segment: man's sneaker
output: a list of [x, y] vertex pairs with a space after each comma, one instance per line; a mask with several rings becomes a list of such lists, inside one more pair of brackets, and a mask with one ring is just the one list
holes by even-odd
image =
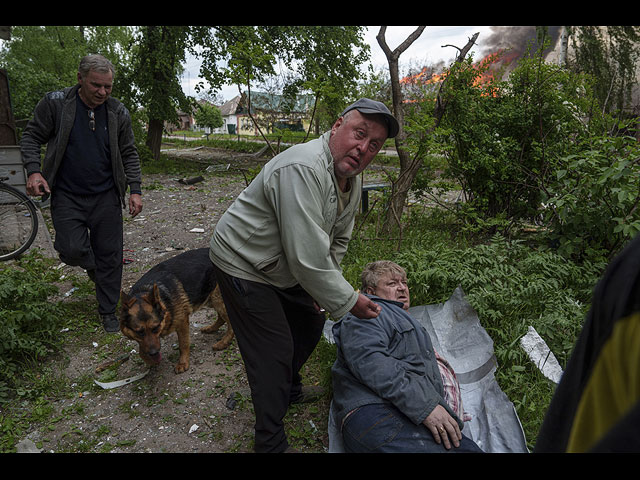
[[113, 333], [119, 331], [119, 321], [115, 315], [116, 314], [107, 314], [105, 315], [101, 315], [102, 324], [106, 332]]
[[290, 404], [313, 403], [321, 398], [325, 395], [325, 389], [320, 386], [302, 386], [300, 394], [294, 399], [290, 401]]

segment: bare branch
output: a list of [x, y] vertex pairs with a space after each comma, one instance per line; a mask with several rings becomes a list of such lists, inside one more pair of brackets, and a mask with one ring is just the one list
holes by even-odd
[[401, 54], [411, 46], [416, 39], [420, 37], [426, 26], [420, 26], [405, 39], [396, 49], [392, 51], [387, 44], [385, 37], [387, 26], [381, 26], [376, 38], [380, 46], [388, 59], [392, 58], [397, 60]]

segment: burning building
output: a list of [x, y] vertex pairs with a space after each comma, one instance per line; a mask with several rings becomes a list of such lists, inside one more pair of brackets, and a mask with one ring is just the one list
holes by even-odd
[[[532, 26], [493, 26], [487, 38], [479, 38], [478, 42], [481, 47], [481, 59], [475, 64], [488, 66], [487, 70], [478, 81], [481, 85], [493, 79], [504, 80], [517, 65], [519, 60], [526, 56], [536, 54], [542, 46], [541, 33], [544, 33], [544, 44], [543, 57], [546, 62], [565, 65], [579, 39], [572, 37], [570, 46], [567, 34], [567, 27], [557, 26], [538, 27]], [[401, 80], [402, 87], [409, 93], [418, 86], [424, 87], [431, 85], [437, 86], [444, 77], [443, 70], [437, 71], [432, 67], [426, 67], [416, 74], [410, 74]], [[631, 90], [631, 99], [624, 108], [630, 114], [636, 116], [640, 114], [640, 90], [637, 79]], [[640, 71], [636, 77], [640, 80]], [[602, 33], [606, 35], [606, 29]]]

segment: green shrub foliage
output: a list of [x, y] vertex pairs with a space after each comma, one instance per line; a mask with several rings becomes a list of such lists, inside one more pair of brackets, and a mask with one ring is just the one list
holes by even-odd
[[[33, 262], [24, 268], [3, 268], [0, 272], [0, 401], [20, 384], [21, 371], [27, 364], [41, 360], [57, 348], [60, 343], [60, 328], [64, 321], [64, 312], [60, 303], [51, 301], [49, 297], [58, 292], [57, 287], [44, 280], [38, 272], [32, 269]], [[20, 394], [22, 390], [18, 389], [16, 393]]]
[[529, 325], [533, 326], [547, 341], [552, 350], [561, 362], [566, 361], [580, 329], [590, 300], [593, 288], [603, 268], [602, 263], [584, 262], [580, 264], [573, 263], [550, 251], [536, 251], [520, 241], [509, 241], [496, 234], [489, 243], [475, 246], [460, 248], [441, 243], [406, 250], [398, 254], [396, 261], [408, 271], [413, 306], [446, 302], [456, 287], [461, 286], [468, 300], [479, 316], [484, 327], [489, 331], [496, 342], [498, 356], [508, 356], [511, 345], [526, 333]]

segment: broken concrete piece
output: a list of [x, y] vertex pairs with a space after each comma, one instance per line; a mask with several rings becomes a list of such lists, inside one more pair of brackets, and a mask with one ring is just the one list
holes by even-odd
[[38, 449], [36, 445], [32, 440], [28, 439], [22, 439], [16, 446], [16, 453], [41, 453], [41, 449]]

